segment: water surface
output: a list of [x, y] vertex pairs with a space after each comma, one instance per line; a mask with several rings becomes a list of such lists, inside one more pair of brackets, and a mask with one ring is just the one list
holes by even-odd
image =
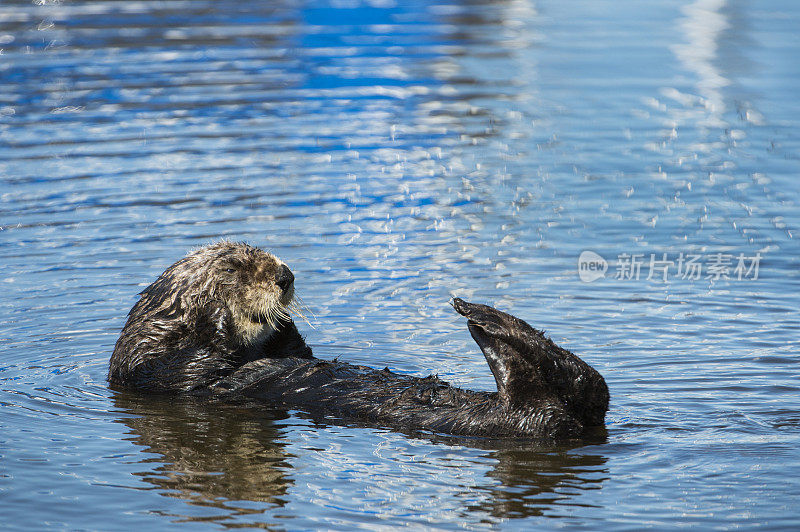
[[[615, 530], [652, 528], [793, 529], [800, 525], [800, 387], [798, 353], [800, 102], [800, 8], [791, 1], [564, 2], [519, 0], [444, 2], [41, 1], [10, 0], [0, 10], [0, 250], [4, 271], [0, 310], [0, 496], [4, 525], [14, 528], [129, 529], [137, 526], [200, 529], [249, 526], [280, 529], [481, 528], [568, 528]], [[494, 382], [462, 319], [446, 303], [453, 296], [488, 303], [526, 319], [602, 371], [612, 391], [606, 441], [569, 448], [404, 434], [366, 426], [317, 423], [298, 412], [159, 399], [111, 392], [104, 383], [108, 356], [138, 292], [190, 248], [223, 238], [244, 240], [271, 250], [293, 267], [298, 292], [314, 317], [301, 327], [317, 355], [424, 376], [433, 373], [459, 386], [492, 391]], [[586, 283], [578, 275], [578, 257], [589, 249], [608, 262], [605, 277]], [[704, 268], [696, 278], [676, 268], [691, 256]], [[637, 255], [639, 278], [625, 265]]]

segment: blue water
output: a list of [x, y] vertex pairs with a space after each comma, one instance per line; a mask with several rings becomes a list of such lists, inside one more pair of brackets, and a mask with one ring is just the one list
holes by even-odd
[[[435, 529], [549, 529], [626, 530], [675, 528], [795, 530], [800, 524], [800, 366], [798, 362], [800, 235], [800, 5], [791, 1], [477, 1], [310, 0], [305, 2], [4, 0], [0, 10], [0, 350], [0, 521], [6, 529], [112, 529], [157, 528], [391, 529], [405, 525]], [[301, 412], [231, 407], [110, 392], [104, 382], [108, 357], [136, 293], [190, 248], [225, 237], [268, 248], [291, 265], [299, 294], [314, 317], [300, 327], [317, 355], [423, 376], [432, 373], [465, 388], [493, 390], [493, 379], [460, 318], [446, 304], [451, 296], [491, 304], [528, 320], [596, 367], [606, 377], [612, 396], [605, 443], [566, 447], [405, 435], [372, 427], [316, 424]], [[583, 251], [595, 252], [602, 277], [586, 283], [578, 273]]]

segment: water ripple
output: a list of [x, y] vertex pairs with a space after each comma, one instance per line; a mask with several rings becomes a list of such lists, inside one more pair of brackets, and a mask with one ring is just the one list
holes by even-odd
[[[800, 212], [796, 181], [799, 109], [796, 104], [797, 7], [782, 0], [766, 6], [703, 1], [641, 4], [529, 2], [382, 2], [87, 1], [69, 2], [10, 0], [0, 12], [0, 244], [5, 268], [0, 299], [0, 455], [5, 465], [0, 483], [7, 519], [21, 527], [102, 528], [112, 513], [127, 527], [208, 524], [298, 529], [428, 527], [621, 529], [676, 526], [793, 528], [798, 469], [798, 235]], [[482, 356], [446, 302], [453, 295], [494, 304], [526, 319], [599, 368], [613, 393], [606, 441], [571, 449], [404, 434], [307, 418], [298, 412], [143, 398], [109, 391], [104, 383], [108, 356], [136, 293], [189, 248], [222, 238], [244, 239], [285, 258], [296, 274], [298, 291], [316, 317], [304, 332], [318, 355], [421, 375], [436, 373], [457, 385], [492, 391], [495, 385]], [[758, 279], [646, 278], [649, 261], [665, 256], [762, 255]], [[586, 284], [577, 275], [577, 259], [583, 250], [594, 250], [610, 263], [605, 278]], [[640, 279], [617, 278], [622, 254], [642, 254]]]

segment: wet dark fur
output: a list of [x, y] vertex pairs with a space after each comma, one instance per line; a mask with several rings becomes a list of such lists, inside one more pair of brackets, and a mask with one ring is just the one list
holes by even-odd
[[[199, 250], [178, 261], [161, 274], [157, 280], [140, 293], [141, 297], [131, 310], [110, 360], [108, 380], [113, 384], [157, 392], [183, 392], [204, 393], [209, 386], [249, 361], [265, 357], [297, 357], [312, 358], [311, 349], [305, 344], [291, 319], [276, 319], [277, 330], [263, 342], [243, 343], [237, 333], [233, 310], [228, 302], [241, 294], [236, 293], [240, 287], [262, 283], [282, 296], [293, 287], [289, 279], [286, 291], [276, 285], [289, 271], [271, 255], [257, 248], [238, 243], [222, 242]], [[267, 320], [266, 316], [253, 315], [250, 320], [257, 323]]]
[[[237, 348], [230, 340], [235, 335], [223, 305], [211, 299], [196, 308], [175, 308], [147, 302], [168, 299], [184, 287], [171, 285], [171, 270], [182, 267], [180, 260], [143, 292], [142, 300], [134, 307], [112, 357], [109, 378], [114, 383], [155, 391], [179, 391], [212, 396], [218, 399], [256, 398], [322, 416], [364, 421], [405, 430], [426, 430], [457, 435], [501, 437], [524, 436], [549, 439], [579, 438], [592, 427], [602, 426], [609, 401], [608, 389], [601, 375], [577, 356], [560, 347], [525, 322], [488, 306], [468, 303], [455, 298], [453, 308], [468, 319], [469, 331], [483, 352], [496, 381], [498, 392], [474, 392], [453, 387], [435, 377], [418, 378], [399, 375], [390, 371], [313, 358], [291, 320], [281, 320], [276, 333], [257, 350]], [[176, 326], [160, 335], [158, 342], [140, 342], [136, 326], [151, 319], [169, 329], [162, 321], [177, 312], [181, 317]], [[267, 267], [268, 275], [278, 275]]]

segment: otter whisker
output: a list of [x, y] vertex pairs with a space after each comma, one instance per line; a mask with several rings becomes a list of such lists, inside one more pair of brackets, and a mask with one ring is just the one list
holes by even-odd
[[290, 321], [290, 316], [286, 309], [281, 307], [273, 306], [274, 307], [269, 307], [267, 315], [270, 326], [274, 329], [277, 329], [280, 323], [283, 322]]
[[273, 330], [277, 329], [275, 318], [272, 308], [267, 308], [262, 314], [268, 326]]
[[304, 313], [303, 310], [307, 311], [316, 321], [316, 317], [311, 309], [306, 305], [304, 303], [300, 297], [295, 293], [294, 297], [287, 307], [287, 309], [290, 313], [303, 321], [312, 328], [317, 329], [309, 320]]
[[281, 320], [281, 316], [279, 312], [277, 311], [273, 311], [270, 315], [270, 322], [273, 329], [278, 329]]

